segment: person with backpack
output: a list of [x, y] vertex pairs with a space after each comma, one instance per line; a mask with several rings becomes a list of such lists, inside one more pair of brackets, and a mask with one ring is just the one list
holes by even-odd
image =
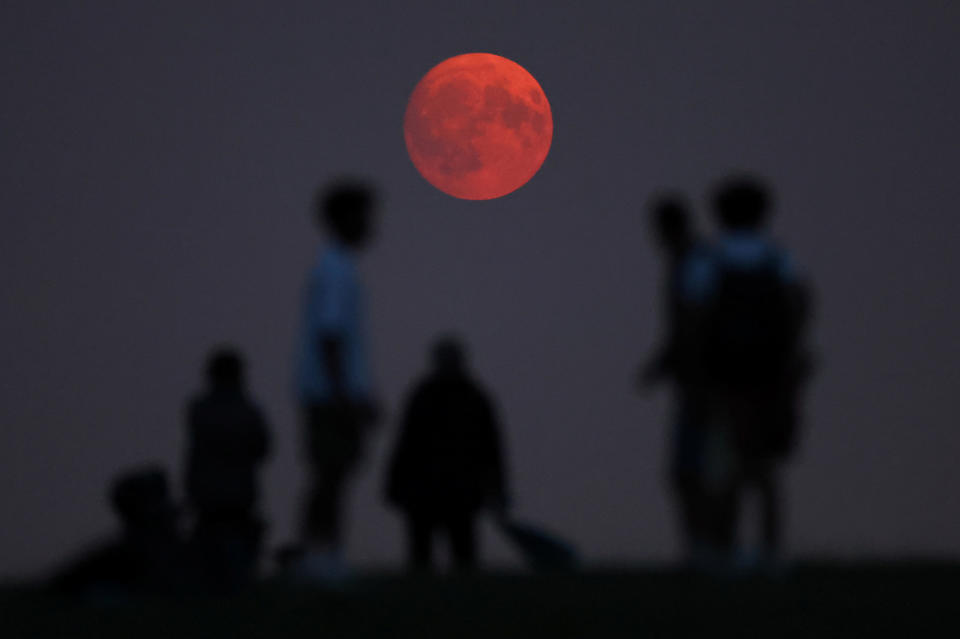
[[704, 473], [710, 502], [710, 535], [717, 549], [729, 560], [735, 551], [739, 506], [744, 489], [754, 488], [761, 501], [761, 544], [754, 563], [773, 568], [779, 561], [782, 538], [781, 493], [778, 480], [779, 468], [794, 448], [799, 391], [809, 374], [809, 362], [802, 345], [809, 304], [807, 290], [789, 253], [775, 243], [766, 230], [772, 201], [768, 188], [757, 178], [742, 176], [725, 179], [714, 192], [713, 205], [720, 231], [712, 249], [690, 263], [683, 277], [683, 301], [687, 309], [680, 339], [684, 353], [705, 389], [705, 416], [708, 426]]

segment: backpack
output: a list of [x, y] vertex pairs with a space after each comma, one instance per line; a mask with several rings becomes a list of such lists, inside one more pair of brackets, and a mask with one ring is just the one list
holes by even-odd
[[718, 287], [708, 310], [703, 357], [704, 371], [712, 382], [723, 387], [747, 389], [765, 387], [778, 382], [783, 376], [795, 351], [796, 338], [789, 300], [788, 284], [781, 275], [776, 254], [772, 252], [759, 266], [744, 267], [728, 263], [718, 257]]

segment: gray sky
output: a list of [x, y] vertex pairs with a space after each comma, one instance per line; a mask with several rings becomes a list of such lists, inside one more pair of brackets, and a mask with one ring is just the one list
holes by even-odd
[[[3, 311], [0, 315], [0, 577], [31, 575], [115, 524], [102, 495], [115, 471], [153, 459], [179, 469], [183, 402], [199, 385], [199, 368], [210, 345], [233, 340], [249, 354], [253, 389], [271, 417], [279, 447], [264, 477], [273, 543], [289, 539], [302, 486], [291, 381], [299, 289], [318, 242], [306, 208], [314, 187], [338, 173], [355, 172], [376, 178], [385, 195], [380, 240], [364, 264], [370, 295], [374, 364], [391, 419], [413, 377], [423, 371], [425, 345], [440, 331], [459, 330], [473, 346], [478, 373], [499, 398], [506, 425], [517, 514], [578, 540], [590, 560], [667, 559], [676, 549], [663, 478], [668, 398], [641, 399], [631, 391], [631, 372], [657, 337], [658, 262], [645, 234], [642, 204], [658, 187], [684, 188], [699, 204], [712, 181], [733, 169], [754, 169], [769, 177], [779, 192], [775, 229], [819, 287], [817, 342], [824, 366], [813, 390], [802, 453], [789, 470], [789, 542], [795, 553], [960, 553], [958, 386], [960, 352], [957, 251], [960, 150], [960, 5], [943, 1], [519, 2], [221, 2], [23, 2], [0, 6], [0, 207], [6, 227], [0, 242]], [[424, 182], [407, 158], [401, 127], [407, 97], [422, 74], [445, 57], [476, 50], [517, 60], [537, 78], [551, 102], [555, 126], [552, 151], [534, 180], [507, 198], [484, 202], [455, 201]], [[386, 422], [353, 493], [350, 557], [362, 563], [398, 563], [402, 552], [401, 521], [380, 502], [381, 460], [395, 430]], [[510, 559], [508, 549], [489, 534], [487, 548], [497, 561]]]

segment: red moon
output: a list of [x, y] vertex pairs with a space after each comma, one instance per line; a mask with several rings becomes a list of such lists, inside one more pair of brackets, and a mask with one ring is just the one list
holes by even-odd
[[404, 132], [407, 149], [413, 163], [423, 177], [436, 188], [454, 197], [470, 200], [485, 200], [501, 197], [523, 186], [536, 174], [548, 154], [552, 139], [553, 125], [550, 105], [540, 85], [522, 66], [504, 57], [485, 53], [470, 53], [449, 58], [432, 68], [417, 84], [409, 100], [404, 119]]

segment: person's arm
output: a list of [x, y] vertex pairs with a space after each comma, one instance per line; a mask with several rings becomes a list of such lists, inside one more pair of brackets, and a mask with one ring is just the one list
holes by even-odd
[[813, 356], [807, 349], [806, 338], [814, 310], [815, 301], [811, 285], [788, 252], [781, 250], [779, 254], [778, 272], [784, 283], [789, 324], [789, 338], [794, 351], [790, 374], [787, 378], [790, 383], [798, 387], [803, 385], [813, 373], [814, 363]]
[[678, 304], [676, 310], [674, 339], [673, 344], [673, 365], [686, 382], [695, 385], [704, 382], [703, 360], [710, 319], [711, 301], [716, 286], [717, 266], [709, 254], [702, 252], [692, 256], [684, 262], [680, 276]]
[[272, 445], [271, 434], [267, 423], [262, 413], [258, 408], [254, 408], [254, 434], [255, 438], [253, 454], [255, 461], [262, 462], [271, 454]]
[[659, 345], [653, 353], [640, 367], [637, 374], [637, 384], [643, 391], [650, 388], [666, 378], [670, 373], [674, 358], [674, 339], [671, 335], [666, 343]]

